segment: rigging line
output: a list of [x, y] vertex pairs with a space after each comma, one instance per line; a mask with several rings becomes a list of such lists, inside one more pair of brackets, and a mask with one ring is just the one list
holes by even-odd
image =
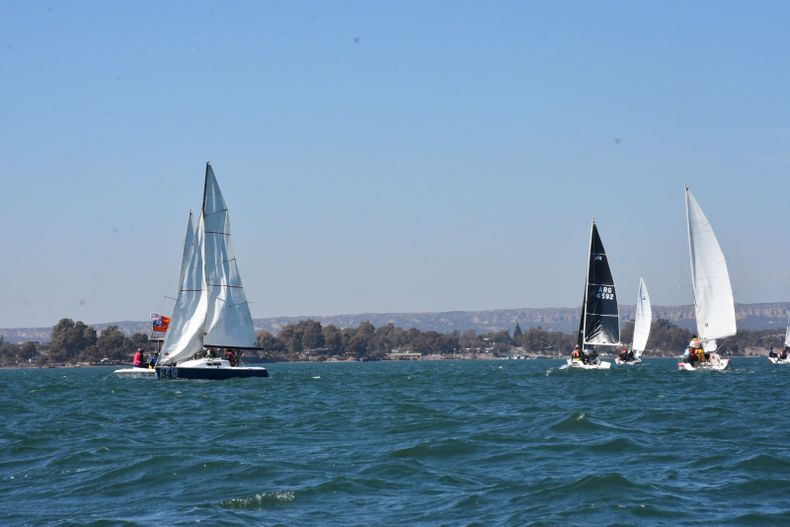
[[227, 236], [231, 236], [231, 233], [226, 233], [223, 231], [204, 231], [205, 234], [215, 234]]

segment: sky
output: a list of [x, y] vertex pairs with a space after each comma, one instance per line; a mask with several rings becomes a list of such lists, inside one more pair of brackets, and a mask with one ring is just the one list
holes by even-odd
[[581, 302], [591, 219], [596, 219], [611, 264], [620, 303], [633, 304], [643, 275], [655, 305], [692, 303], [682, 185], [690, 187], [712, 223], [728, 261], [736, 303], [790, 301], [790, 214], [790, 3], [709, 1], [283, 2], [48, 2], [3, 0], [0, 4], [0, 123], [2, 254], [0, 261], [0, 328], [49, 326], [66, 317], [91, 323], [147, 319], [150, 313], [172, 310], [188, 211], [200, 209], [205, 162], [210, 160], [228, 205], [238, 265], [254, 317], [579, 306]]

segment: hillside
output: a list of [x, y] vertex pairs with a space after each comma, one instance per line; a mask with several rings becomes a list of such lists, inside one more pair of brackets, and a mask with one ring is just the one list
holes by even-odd
[[[432, 313], [369, 313], [327, 316], [279, 317], [254, 319], [256, 330], [266, 330], [275, 334], [285, 325], [307, 319], [319, 321], [323, 325], [332, 324], [340, 328], [355, 326], [367, 320], [377, 327], [392, 323], [397, 326], [407, 328], [414, 327], [423, 331], [431, 330], [446, 333], [455, 330], [461, 331], [474, 330], [480, 333], [503, 330], [512, 330], [518, 322], [523, 330], [539, 326], [545, 329], [573, 332], [578, 328], [579, 308], [520, 308], [479, 311], [456, 311]], [[736, 315], [739, 329], [757, 330], [786, 327], [790, 303], [736, 304]], [[693, 306], [653, 306], [654, 319], [662, 318], [689, 329], [695, 329]], [[38, 328], [16, 328], [0, 329], [0, 334], [5, 341], [15, 343], [29, 341], [47, 342], [50, 338], [51, 327]], [[124, 333], [147, 332], [149, 323], [145, 321], [121, 321], [92, 324], [95, 329], [100, 330], [110, 325], [117, 325]], [[633, 319], [634, 306], [622, 305], [620, 311], [622, 321]]]

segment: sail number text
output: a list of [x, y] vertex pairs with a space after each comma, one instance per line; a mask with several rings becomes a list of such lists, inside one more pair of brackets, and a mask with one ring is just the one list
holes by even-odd
[[614, 291], [613, 287], [600, 286], [597, 291], [596, 298], [603, 300], [614, 300]]

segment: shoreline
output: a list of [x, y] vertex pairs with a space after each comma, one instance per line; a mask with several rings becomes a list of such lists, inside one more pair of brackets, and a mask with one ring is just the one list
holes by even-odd
[[[271, 364], [301, 364], [383, 362], [417, 362], [421, 361], [432, 362], [457, 360], [458, 361], [513, 361], [536, 360], [553, 360], [564, 361], [568, 356], [562, 355], [524, 354], [515, 356], [493, 356], [489, 354], [459, 354], [450, 356], [434, 354], [402, 358], [360, 359], [350, 358], [328, 358], [324, 360], [306, 360], [302, 359], [270, 361], [247, 361], [246, 366], [265, 366]], [[45, 365], [29, 364], [23, 364], [0, 366], [0, 369], [59, 369], [82, 368], [117, 368], [132, 367], [131, 363], [111, 363], [93, 364], [83, 363], [49, 364]], [[747, 354], [727, 355], [729, 359], [738, 358], [750, 359], [757, 358], [767, 358], [768, 350], [755, 351]], [[643, 355], [642, 360], [671, 359], [677, 359], [679, 355]], [[605, 360], [615, 360], [616, 354], [609, 355], [599, 354], [599, 357]]]

